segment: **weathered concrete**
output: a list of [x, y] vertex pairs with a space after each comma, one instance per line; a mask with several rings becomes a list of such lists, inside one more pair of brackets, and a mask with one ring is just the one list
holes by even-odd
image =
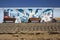
[[59, 32], [60, 32], [60, 23], [26, 23], [28, 24], [24, 23], [20, 23], [22, 24], [19, 24], [18, 29], [19, 34], [21, 32], [29, 33], [33, 32], [31, 33], [36, 32], [34, 33], [41, 32], [39, 33], [44, 32], [56, 32], [54, 33]]
[[4, 23], [0, 24], [0, 40], [60, 40], [60, 23], [22, 23], [18, 24], [12, 23]]
[[18, 30], [18, 25], [13, 23], [3, 23], [1, 24], [0, 25], [0, 33], [16, 33]]
[[0, 33], [19, 33], [24, 32], [28, 33], [33, 32], [60, 32], [60, 23], [22, 23], [18, 24], [12, 23], [4, 23], [0, 24]]

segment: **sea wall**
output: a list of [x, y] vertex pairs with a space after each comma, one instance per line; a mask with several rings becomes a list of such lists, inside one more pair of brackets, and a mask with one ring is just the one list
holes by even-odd
[[20, 24], [12, 23], [1, 23], [0, 26], [0, 40], [60, 40], [60, 23], [18, 23]]

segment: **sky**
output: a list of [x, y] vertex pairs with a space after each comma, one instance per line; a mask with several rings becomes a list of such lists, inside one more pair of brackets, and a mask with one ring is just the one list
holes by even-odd
[[0, 0], [0, 7], [60, 7], [60, 0]]

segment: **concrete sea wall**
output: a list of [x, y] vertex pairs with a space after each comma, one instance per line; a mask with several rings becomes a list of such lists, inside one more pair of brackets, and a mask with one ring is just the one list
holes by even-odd
[[0, 40], [60, 40], [60, 23], [18, 23], [20, 24], [12, 23], [1, 23], [0, 26]]

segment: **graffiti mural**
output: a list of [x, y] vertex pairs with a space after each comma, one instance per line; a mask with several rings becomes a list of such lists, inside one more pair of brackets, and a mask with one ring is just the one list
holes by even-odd
[[4, 9], [4, 13], [5, 11], [4, 16], [6, 16], [7, 15], [12, 18], [16, 18], [17, 20], [17, 17], [20, 21], [20, 23], [23, 22], [28, 22], [28, 19], [31, 18], [43, 18], [45, 14], [49, 15], [48, 14], [52, 17], [52, 10], [54, 9], [36, 9], [38, 8], [34, 9], [28, 9], [30, 8], [26, 9]]

